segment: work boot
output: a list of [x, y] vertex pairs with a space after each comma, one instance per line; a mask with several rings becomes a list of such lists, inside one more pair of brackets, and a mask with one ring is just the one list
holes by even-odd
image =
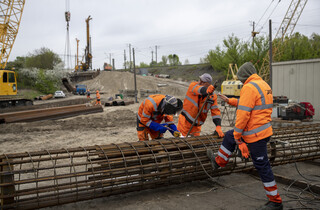
[[219, 168], [220, 166], [216, 163], [215, 158], [214, 152], [210, 149], [207, 149], [207, 156], [210, 160], [211, 164], [213, 168], [213, 170], [215, 170]]
[[282, 203], [272, 202], [273, 201], [269, 201], [264, 205], [259, 207], [258, 210], [282, 210], [283, 208], [283, 207]]

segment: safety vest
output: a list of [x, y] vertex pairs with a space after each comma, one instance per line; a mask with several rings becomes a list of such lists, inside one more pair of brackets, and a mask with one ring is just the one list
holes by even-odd
[[96, 98], [99, 99], [100, 99], [100, 93], [98, 91], [96, 94]]
[[140, 123], [145, 126], [149, 126], [152, 121], [159, 123], [165, 118], [165, 122], [169, 124], [173, 123], [173, 116], [171, 115], [162, 114], [161, 111], [163, 108], [163, 100], [165, 97], [165, 95], [158, 94], [156, 95], [151, 95], [146, 99], [142, 102], [139, 108], [137, 116]]
[[272, 91], [269, 85], [260, 77], [256, 74], [253, 74], [247, 79], [242, 88], [240, 94], [240, 99], [237, 101], [232, 99], [229, 103], [234, 105], [237, 104], [236, 122], [234, 130], [234, 138], [237, 139], [243, 138], [247, 143], [252, 143], [270, 136], [273, 134], [271, 123], [271, 118], [273, 103], [273, 98]]
[[[189, 87], [184, 100], [183, 107], [181, 114], [185, 118], [185, 122], [181, 122], [179, 119], [179, 124], [182, 123], [187, 123], [192, 124], [196, 117], [204, 102], [206, 97], [201, 94], [201, 89], [207, 87], [202, 86], [197, 82], [192, 82], [189, 86]], [[217, 95], [213, 94], [208, 100], [197, 120], [195, 126], [201, 126], [205, 121], [206, 120], [208, 111], [210, 110], [211, 112], [212, 119], [219, 118], [221, 119], [220, 111], [218, 107], [217, 99]]]

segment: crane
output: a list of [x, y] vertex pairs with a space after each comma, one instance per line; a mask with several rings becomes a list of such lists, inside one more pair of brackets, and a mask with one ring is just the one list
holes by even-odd
[[[308, 0], [292, 0], [279, 28], [278, 29], [276, 34], [274, 38], [274, 40], [283, 40], [285, 36], [286, 37], [290, 37], [293, 33], [295, 27], [297, 23]], [[259, 70], [259, 74], [265, 81], [269, 81], [270, 72], [270, 68], [269, 55], [268, 53], [264, 59], [260, 69]], [[273, 41], [272, 57], [272, 61], [277, 61], [280, 57], [282, 53], [279, 49], [281, 42], [277, 42]]]
[[31, 100], [17, 97], [17, 84], [16, 75], [14, 71], [10, 70], [5, 70], [6, 65], [8, 61], [10, 54], [18, 32], [23, 11], [25, 3], [25, 0], [2, 0], [0, 3], [0, 49], [1, 47], [0, 56], [0, 108], [3, 108], [11, 106], [26, 105], [32, 105], [33, 103]]
[[1, 49], [0, 58], [0, 69], [4, 69], [7, 63], [9, 57], [18, 32], [21, 19], [25, 3], [25, 0], [5, 0], [0, 2], [0, 45]]
[[86, 24], [86, 28], [87, 44], [85, 50], [84, 58], [85, 60], [84, 64], [82, 61], [82, 69], [83, 71], [87, 71], [88, 69], [92, 69], [92, 62], [91, 45], [91, 40], [89, 28], [89, 21], [93, 19], [91, 17], [90, 14], [86, 20], [85, 19]]

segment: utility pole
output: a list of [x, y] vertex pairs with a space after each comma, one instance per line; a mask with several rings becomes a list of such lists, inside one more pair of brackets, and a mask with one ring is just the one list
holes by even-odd
[[115, 61], [113, 57], [112, 62], [112, 69], [115, 70]]
[[79, 61], [78, 57], [79, 45], [79, 41], [81, 41], [76, 38], [77, 46], [76, 62], [75, 69], [76, 71], [79, 70]]
[[269, 19], [269, 62], [270, 78], [270, 86], [272, 90], [272, 21], [273, 20]]
[[155, 52], [156, 64], [157, 62], [157, 50], [158, 46], [156, 44], [155, 47]]
[[137, 90], [136, 79], [136, 75], [135, 60], [135, 52], [133, 47], [133, 59], [134, 73], [134, 81], [135, 95], [135, 103], [138, 103], [137, 98]]
[[124, 49], [124, 65], [126, 71], [126, 51]]
[[109, 63], [111, 66], [111, 53], [109, 53], [109, 58], [110, 62]]
[[129, 44], [129, 61], [130, 61], [129, 66], [130, 72], [131, 70], [131, 65], [132, 67], [131, 62], [131, 44]]
[[259, 32], [256, 32], [255, 29], [255, 23], [254, 20], [252, 24], [253, 28], [252, 33], [251, 32], [252, 38], [252, 48], [254, 51], [254, 39], [257, 34], [259, 34]]
[[151, 52], [152, 56], [151, 65], [153, 65], [153, 49]]

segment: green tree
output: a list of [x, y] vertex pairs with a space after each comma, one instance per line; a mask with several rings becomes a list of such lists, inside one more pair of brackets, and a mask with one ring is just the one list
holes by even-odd
[[212, 66], [215, 70], [227, 72], [228, 68], [228, 65], [231, 63], [239, 65], [243, 63], [244, 57], [243, 55], [245, 50], [243, 43], [241, 43], [239, 38], [238, 38], [232, 34], [232, 35], [228, 37], [229, 38], [223, 40], [223, 49], [219, 46], [216, 47], [215, 50], [210, 50], [208, 54], [207, 59]]
[[37, 78], [35, 85], [36, 89], [41, 92], [46, 94], [53, 93], [57, 88], [56, 83], [57, 85], [57, 81], [52, 80], [52, 78], [50, 78], [46, 75], [44, 70], [42, 69], [40, 69], [38, 73]]
[[151, 67], [149, 65], [143, 62], [140, 62], [139, 68], [140, 66], [140, 68], [144, 68]]
[[315, 33], [313, 33], [310, 38], [309, 41], [311, 45], [312, 51], [312, 58], [320, 58], [320, 35], [319, 35]]
[[59, 56], [49, 49], [44, 47], [43, 47], [39, 49], [34, 51], [34, 52], [29, 54], [26, 58], [25, 67], [28, 68], [33, 68], [31, 67], [42, 69], [53, 69], [55, 65], [56, 65], [61, 62], [62, 62]]
[[18, 56], [14, 61], [10, 62], [8, 62], [6, 68], [9, 69], [21, 69], [25, 67], [26, 57], [22, 57]]
[[181, 62], [179, 60], [179, 56], [175, 54], [171, 54], [169, 55], [168, 56], [168, 60], [170, 65], [173, 66], [177, 65], [181, 65]]
[[168, 57], [166, 56], [162, 56], [161, 60], [163, 60], [161, 62], [163, 66], [167, 66], [168, 61]]
[[297, 32], [290, 37], [285, 37], [284, 41], [280, 40], [281, 39], [274, 40], [273, 44], [275, 48], [279, 50], [279, 55], [275, 55], [274, 61], [278, 61], [299, 60], [304, 59], [308, 59], [312, 58], [312, 48], [311, 43], [308, 38], [308, 37]]

